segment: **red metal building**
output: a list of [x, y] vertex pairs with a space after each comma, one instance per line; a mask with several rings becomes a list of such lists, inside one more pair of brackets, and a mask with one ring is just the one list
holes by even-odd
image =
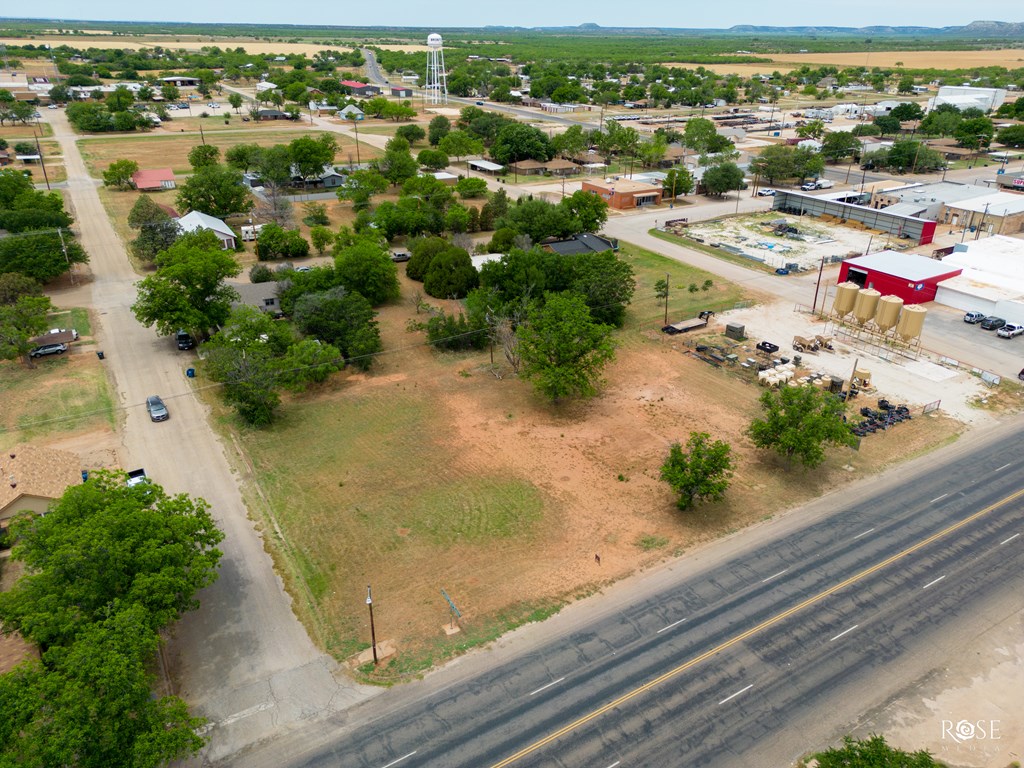
[[959, 275], [963, 269], [949, 265], [944, 265], [941, 261], [923, 256], [888, 250], [846, 260], [841, 264], [839, 282], [851, 281], [858, 284], [863, 288], [872, 288], [884, 295], [894, 295], [903, 299], [905, 304], [919, 304], [934, 301], [939, 282]]

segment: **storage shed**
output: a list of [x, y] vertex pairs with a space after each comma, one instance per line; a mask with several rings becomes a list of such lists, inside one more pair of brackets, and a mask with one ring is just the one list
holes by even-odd
[[864, 288], [872, 288], [884, 295], [898, 296], [907, 304], [918, 304], [934, 301], [939, 282], [960, 275], [962, 267], [945, 264], [941, 261], [918, 255], [887, 250], [843, 261], [837, 282], [853, 282]]

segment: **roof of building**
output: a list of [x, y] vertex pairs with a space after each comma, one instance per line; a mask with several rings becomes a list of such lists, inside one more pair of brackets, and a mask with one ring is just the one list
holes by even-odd
[[369, 88], [374, 88], [379, 89], [379, 86], [374, 85], [370, 83], [364, 83], [356, 81], [350, 80], [343, 80], [339, 83], [345, 87], [362, 89]]
[[952, 208], [980, 213], [986, 213], [992, 216], [1002, 216], [1018, 214], [1024, 212], [1024, 196], [1007, 192], [987, 192], [984, 196], [976, 197], [950, 204]]
[[502, 170], [503, 166], [500, 164], [485, 160], [469, 160], [468, 163], [470, 166], [478, 168], [482, 170], [494, 172]]
[[200, 229], [213, 231], [222, 236], [234, 238], [235, 234], [227, 224], [221, 220], [198, 211], [192, 211], [178, 219], [178, 224], [182, 231], [187, 232], [193, 232]]
[[32, 496], [50, 499], [58, 499], [69, 486], [81, 482], [81, 462], [76, 454], [29, 444], [20, 444], [0, 455], [0, 474], [4, 481], [0, 486], [0, 518], [5, 517], [4, 512], [23, 496]]
[[928, 257], [889, 250], [885, 250], [845, 260], [845, 264], [864, 269], [874, 270], [910, 281], [920, 281], [932, 279], [953, 273], [959, 273], [960, 267], [942, 262]]
[[142, 169], [133, 174], [131, 178], [137, 189], [144, 190], [142, 189], [162, 188], [164, 182], [174, 182], [174, 173], [172, 169], [168, 168], [162, 168], [160, 169]]
[[996, 235], [978, 240], [954, 245], [954, 252], [944, 257], [943, 262], [987, 272], [1024, 282], [1024, 240], [1000, 235]]
[[911, 184], [885, 190], [885, 195], [898, 197], [904, 202], [941, 202], [947, 204], [992, 194], [989, 189], [974, 185], [951, 181], [939, 181], [941, 182]]
[[588, 180], [583, 183], [610, 191], [621, 193], [639, 193], [655, 191], [662, 192], [662, 186], [658, 184], [623, 179], [613, 180]]
[[547, 164], [529, 158], [527, 159], [521, 160], [511, 164], [511, 167], [515, 168], [520, 171], [527, 170], [535, 170], [547, 168]]
[[580, 233], [571, 238], [544, 244], [554, 252], [561, 255], [572, 255], [588, 253], [598, 253], [615, 249], [615, 243], [608, 239], [591, 233]]

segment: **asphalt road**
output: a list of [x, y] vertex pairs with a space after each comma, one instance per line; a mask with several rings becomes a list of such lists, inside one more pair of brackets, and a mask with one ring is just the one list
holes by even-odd
[[821, 500], [763, 528], [757, 537], [736, 537], [570, 609], [542, 626], [524, 629], [496, 651], [482, 653], [325, 722], [318, 733], [279, 742], [236, 763], [247, 766], [358, 767], [480, 766], [782, 766], [837, 737], [861, 714], [899, 692], [901, 686], [939, 666], [975, 635], [1019, 612], [1024, 576], [1024, 487], [1024, 435], [1017, 424], [990, 435], [986, 444], [970, 439], [887, 474], [871, 483]]

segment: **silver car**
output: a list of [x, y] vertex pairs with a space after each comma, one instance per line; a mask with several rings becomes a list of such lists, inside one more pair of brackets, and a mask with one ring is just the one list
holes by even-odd
[[147, 398], [146, 407], [152, 421], [157, 422], [169, 419], [169, 411], [159, 395], [154, 395]]

